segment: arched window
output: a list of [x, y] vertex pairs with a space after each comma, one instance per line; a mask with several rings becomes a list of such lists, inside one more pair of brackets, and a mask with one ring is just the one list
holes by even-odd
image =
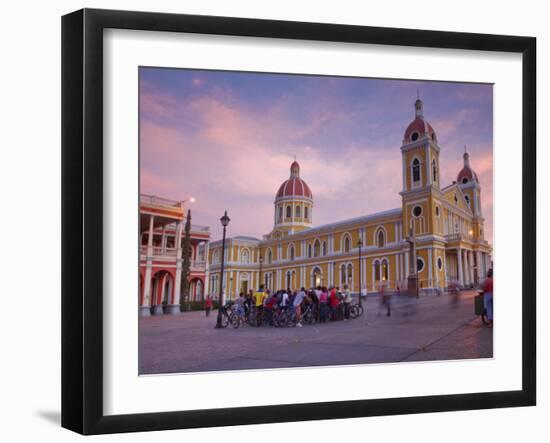
[[340, 269], [341, 279], [341, 283], [342, 285], [346, 283], [346, 266], [343, 264], [342, 264]]
[[311, 258], [312, 256], [312, 246], [310, 243], [308, 246], [308, 257]]
[[289, 256], [290, 260], [294, 260], [295, 256], [294, 246], [292, 244], [289, 248]]
[[282, 222], [283, 212], [283, 208], [281, 207], [283, 206], [279, 207], [279, 214], [278, 218], [279, 220], [277, 221]]
[[312, 286], [316, 287], [321, 285], [322, 283], [322, 277], [321, 270], [317, 267], [315, 268], [314, 269], [312, 275]]
[[412, 170], [413, 182], [419, 182], [420, 180], [420, 161], [416, 158], [415, 158], [412, 163]]
[[315, 240], [314, 247], [314, 256], [317, 257], [320, 255], [320, 244], [319, 240]]
[[322, 250], [322, 255], [325, 256], [327, 255], [327, 245], [326, 241], [323, 241]]
[[432, 162], [432, 166], [433, 182], [436, 183], [437, 181], [437, 167], [435, 159]]
[[344, 253], [349, 253], [351, 248], [351, 242], [349, 236], [346, 236], [344, 239], [344, 246], [343, 244]]
[[296, 206], [295, 211], [295, 216], [298, 218], [302, 217], [301, 216], [301, 206]]
[[417, 260], [417, 271], [420, 272], [424, 269], [424, 263], [423, 259], [422, 259], [418, 257]]
[[385, 238], [384, 231], [381, 229], [380, 229], [377, 234], [377, 245], [379, 248], [383, 248], [385, 245]]
[[375, 261], [374, 266], [375, 281], [379, 281], [380, 279], [380, 263], [379, 261]]
[[347, 281], [350, 282], [353, 280], [353, 268], [351, 264], [348, 264], [347, 267]]
[[212, 263], [215, 264], [219, 263], [220, 261], [220, 255], [219, 250], [215, 250], [213, 254]]
[[382, 280], [387, 282], [389, 273], [388, 270], [388, 263], [386, 259], [385, 258], [382, 262]]
[[465, 195], [464, 197], [468, 205], [469, 207], [470, 205], [470, 199], [468, 195]]
[[304, 208], [304, 217], [306, 220], [309, 219], [309, 211], [308, 211], [309, 209], [306, 205]]
[[241, 252], [241, 263], [245, 264], [249, 264], [250, 260], [250, 257], [248, 249], [243, 249]]
[[291, 218], [291, 206], [287, 206], [286, 209], [286, 218]]
[[270, 264], [272, 263], [272, 252], [270, 248], [267, 253], [267, 263]]

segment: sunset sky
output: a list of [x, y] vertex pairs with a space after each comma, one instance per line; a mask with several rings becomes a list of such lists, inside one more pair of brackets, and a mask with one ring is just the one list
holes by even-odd
[[301, 177], [309, 184], [314, 196], [313, 225], [319, 225], [385, 210], [401, 207], [402, 172], [400, 147], [405, 129], [414, 116], [414, 103], [418, 89], [424, 104], [424, 115], [436, 131], [440, 148], [441, 185], [445, 186], [454, 181], [463, 164], [464, 144], [468, 149], [472, 168], [478, 173], [482, 190], [482, 208], [486, 221], [486, 237], [492, 243], [493, 106], [491, 85], [355, 78], [308, 76], [152, 68], [140, 68], [140, 192], [177, 200], [193, 197], [197, 200], [190, 204], [193, 223], [210, 226], [213, 241], [221, 237], [220, 217], [226, 208], [231, 219], [227, 236], [246, 235], [260, 238], [273, 227], [273, 201], [280, 184], [290, 176], [289, 168], [295, 156], [301, 167]]

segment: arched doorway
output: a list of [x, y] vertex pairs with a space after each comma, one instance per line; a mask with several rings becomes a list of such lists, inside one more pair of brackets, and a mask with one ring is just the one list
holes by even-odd
[[190, 281], [189, 292], [189, 301], [202, 301], [204, 298], [204, 282], [199, 278], [195, 278]]
[[250, 274], [248, 273], [241, 273], [239, 279], [240, 277], [239, 288], [239, 293], [243, 292], [241, 293], [247, 294], [250, 288]]
[[159, 270], [152, 276], [151, 301], [151, 313], [154, 315], [159, 315], [164, 313], [164, 306], [172, 303], [172, 297], [174, 289], [174, 279], [170, 272], [165, 270]]

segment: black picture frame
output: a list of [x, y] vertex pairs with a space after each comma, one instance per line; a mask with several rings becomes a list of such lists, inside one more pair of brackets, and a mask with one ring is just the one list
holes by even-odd
[[[536, 405], [536, 58], [536, 38], [526, 37], [431, 31], [207, 16], [83, 9], [64, 16], [62, 20], [62, 426], [82, 434], [96, 434], [295, 421], [525, 406]], [[443, 48], [518, 53], [522, 55], [522, 113], [523, 254], [522, 264], [522, 390], [493, 392], [299, 404], [228, 408], [105, 416], [103, 412], [103, 340], [102, 336], [103, 196], [103, 31], [108, 28], [307, 40], [377, 44], [432, 48]]]

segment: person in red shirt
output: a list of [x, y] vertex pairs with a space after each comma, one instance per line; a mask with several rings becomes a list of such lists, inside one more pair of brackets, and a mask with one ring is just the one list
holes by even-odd
[[486, 279], [483, 286], [484, 301], [484, 305], [486, 312], [487, 319], [492, 327], [493, 321], [493, 270], [489, 269]]
[[331, 314], [331, 316], [333, 320], [337, 320], [337, 309], [339, 302], [337, 295], [336, 288], [332, 287], [330, 291], [329, 298], [329, 303]]
[[209, 294], [206, 298], [205, 303], [205, 309], [206, 317], [209, 317], [210, 312], [212, 308], [212, 299], [210, 295]]

